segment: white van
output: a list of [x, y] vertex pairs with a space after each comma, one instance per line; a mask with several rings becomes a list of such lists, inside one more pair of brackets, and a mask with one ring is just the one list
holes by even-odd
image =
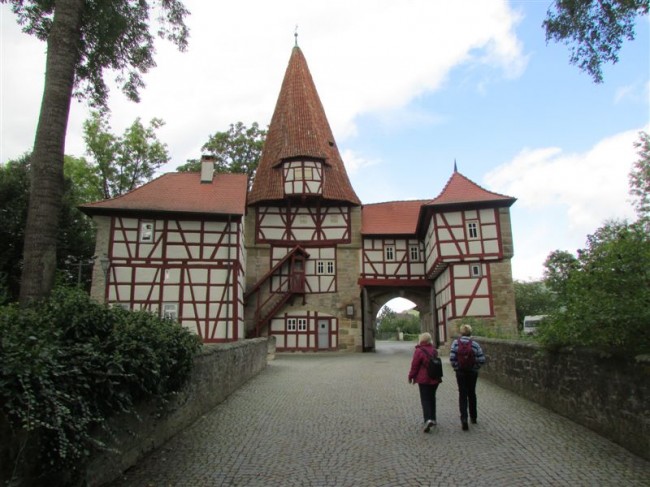
[[538, 324], [545, 318], [549, 315], [532, 315], [524, 317], [523, 326], [523, 335], [532, 335], [536, 333]]

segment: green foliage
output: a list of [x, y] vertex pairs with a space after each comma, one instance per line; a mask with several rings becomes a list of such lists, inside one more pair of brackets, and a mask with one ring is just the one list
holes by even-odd
[[[24, 237], [30, 191], [30, 179], [31, 173], [30, 156], [27, 154], [17, 160], [0, 165], [0, 232], [0, 304], [17, 299], [19, 290], [22, 269]], [[74, 284], [79, 283], [88, 288], [91, 275], [91, 267], [88, 263], [94, 252], [95, 234], [92, 221], [76, 208], [83, 198], [75, 182], [66, 177], [64, 183], [63, 203], [59, 213], [59, 224], [57, 230], [57, 266], [59, 270], [59, 281], [66, 284]], [[81, 160], [66, 157], [65, 162], [77, 167], [82, 164]], [[74, 168], [70, 173], [75, 174]]]
[[618, 53], [625, 39], [633, 40], [635, 36], [634, 28], [637, 16], [647, 15], [650, 7], [650, 0], [555, 0], [543, 23], [546, 33], [546, 39], [564, 43], [572, 48], [570, 61], [591, 76], [595, 83], [603, 82], [602, 67], [604, 63], [617, 63]]
[[554, 295], [547, 287], [543, 281], [534, 281], [530, 282], [514, 281], [516, 312], [518, 327], [521, 328], [525, 316], [548, 314], [554, 310], [556, 306], [556, 300]]
[[634, 206], [640, 222], [644, 223], [650, 232], [650, 135], [646, 132], [640, 131], [638, 140], [634, 144], [638, 151], [639, 158], [634, 164], [629, 176], [630, 194], [634, 199]]
[[0, 308], [0, 400], [3, 414], [8, 417], [16, 438], [22, 438], [21, 451], [36, 452], [34, 457], [25, 455], [15, 459], [18, 471], [36, 468], [39, 474], [49, 479], [77, 473], [92, 451], [105, 447], [95, 436], [106, 425], [105, 420], [118, 412], [129, 412], [137, 401], [153, 397], [163, 397], [179, 389], [190, 373], [194, 356], [200, 348], [199, 338], [175, 323], [144, 312], [133, 313], [117, 308], [112, 309], [91, 301], [81, 290], [55, 289], [50, 299], [27, 308], [11, 305]]
[[512, 326], [504, 326], [498, 323], [491, 323], [481, 318], [475, 317], [465, 317], [455, 323], [456, 328], [452, 333], [452, 335], [459, 335], [459, 329], [461, 325], [466, 324], [470, 325], [472, 328], [472, 335], [475, 336], [489, 338], [512, 339], [518, 337], [518, 333], [513, 331]]
[[[224, 132], [217, 132], [209, 137], [208, 142], [202, 146], [202, 150], [215, 158], [215, 173], [240, 173], [247, 174], [249, 186], [251, 186], [261, 155], [267, 131], [259, 129], [259, 125], [254, 121], [249, 129], [241, 121], [235, 124], [231, 124], [229, 130]], [[200, 171], [201, 163], [197, 160], [191, 160], [176, 169], [181, 172]]]
[[550, 253], [544, 263], [545, 270], [544, 273], [544, 283], [551, 293], [553, 293], [557, 296], [560, 303], [566, 292], [566, 283], [571, 272], [578, 267], [578, 261], [574, 255], [569, 252], [557, 250]]
[[419, 334], [421, 329], [419, 313], [397, 313], [385, 305], [380, 311], [377, 321], [377, 333], [384, 334], [396, 333], [400, 331], [406, 334]]
[[111, 133], [110, 125], [103, 112], [93, 112], [90, 119], [84, 122], [84, 139], [88, 153], [93, 159], [95, 164], [89, 168], [93, 178], [102, 189], [102, 197], [106, 199], [115, 197], [128, 192], [152, 178], [156, 170], [170, 160], [166, 144], [160, 143], [155, 132], [165, 124], [161, 119], [153, 118], [148, 127], [144, 126], [139, 117], [125, 131], [123, 136], [119, 137]]
[[[153, 58], [155, 50], [154, 42], [156, 36], [170, 40], [182, 51], [186, 48], [189, 32], [183, 21], [189, 13], [180, 0], [168, 0], [151, 2], [145, 1], [114, 0], [109, 2], [97, 1], [82, 2], [82, 24], [77, 38], [68, 40], [64, 49], [79, 49], [78, 61], [75, 70], [76, 95], [88, 98], [94, 106], [105, 107], [108, 96], [108, 89], [104, 80], [104, 71], [108, 69], [117, 73], [116, 80], [127, 97], [134, 101], [139, 101], [139, 90], [145, 85], [141, 76], [156, 65]], [[49, 0], [2, 0], [11, 4], [12, 11], [17, 15], [19, 24], [23, 26], [23, 31], [44, 41], [48, 39], [52, 30], [54, 13], [60, 3]], [[152, 13], [156, 19], [155, 33], [149, 24]]]
[[629, 224], [617, 222], [609, 222], [588, 238], [586, 248], [579, 251], [577, 261], [578, 265], [569, 272], [564, 286], [563, 307], [554, 313], [543, 323], [538, 332], [540, 341], [550, 347], [567, 346], [584, 346], [615, 354], [630, 355], [650, 353], [650, 335], [648, 331], [650, 324], [650, 236], [640, 223]]

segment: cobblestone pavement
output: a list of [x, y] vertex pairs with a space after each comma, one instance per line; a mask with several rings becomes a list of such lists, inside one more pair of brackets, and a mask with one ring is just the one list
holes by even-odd
[[457, 389], [450, 365], [445, 363], [445, 378], [438, 390], [437, 426], [428, 434], [422, 432], [418, 389], [406, 382], [413, 344], [381, 342], [373, 354], [281, 354], [262, 372], [188, 429], [151, 454], [111, 486], [310, 486], [389, 487], [430, 486], [650, 486], [650, 463], [585, 428], [479, 378], [477, 390], [479, 419], [467, 432], [462, 432], [457, 410]]

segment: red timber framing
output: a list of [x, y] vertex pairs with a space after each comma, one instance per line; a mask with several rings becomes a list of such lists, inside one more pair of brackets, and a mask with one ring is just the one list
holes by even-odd
[[[335, 293], [337, 290], [337, 251], [336, 247], [305, 247], [309, 252], [309, 258], [305, 259], [304, 276], [305, 288], [304, 292], [307, 294], [322, 293]], [[271, 292], [275, 293], [279, 293], [283, 292], [282, 282], [286, 280], [289, 268], [285, 266], [278, 267], [278, 262], [285, 260], [287, 254], [294, 250], [288, 247], [279, 246], [271, 248], [271, 267], [278, 269], [271, 278]]]
[[255, 297], [254, 323], [256, 336], [261, 336], [263, 332], [268, 326], [272, 318], [284, 307], [286, 303], [293, 300], [296, 295], [302, 295], [303, 304], [305, 304], [305, 262], [309, 256], [301, 246], [296, 246], [272, 267], [270, 271], [266, 274], [246, 292], [244, 299], [245, 303], [250, 303], [252, 298]]
[[256, 243], [269, 243], [287, 246], [294, 242], [309, 243], [318, 242], [319, 245], [333, 245], [339, 243], [349, 243], [351, 239], [351, 208], [347, 206], [288, 206], [284, 207], [274, 206], [258, 206], [256, 213]]
[[433, 214], [427, 231], [426, 248], [427, 276], [434, 276], [441, 272], [447, 264], [454, 262], [501, 260], [503, 256], [502, 243], [500, 237], [501, 232], [499, 218], [498, 209], [479, 209], [440, 213]]
[[491, 284], [490, 267], [489, 263], [477, 263], [451, 264], [446, 270], [439, 275], [434, 284], [435, 294], [435, 305], [438, 315], [438, 322], [445, 325], [447, 320], [468, 317], [494, 317], [494, 305]]
[[283, 167], [283, 182], [285, 195], [292, 196], [309, 196], [322, 194], [323, 186], [323, 163], [319, 161], [311, 161], [297, 160], [282, 163]]
[[362, 280], [378, 280], [385, 279], [410, 281], [424, 279], [424, 248], [422, 243], [417, 239], [375, 238], [364, 238], [362, 253]]
[[109, 256], [110, 265], [105, 293], [106, 302], [134, 310], [145, 310], [177, 319], [184, 326], [196, 332], [204, 342], [225, 342], [241, 339], [243, 334], [243, 295], [241, 282], [243, 270], [243, 249], [242, 234], [243, 228], [239, 219], [216, 220], [188, 220], [165, 218], [140, 219], [125, 217], [112, 217], [111, 222], [109, 246]]
[[338, 346], [338, 320], [331, 315], [309, 311], [291, 312], [276, 316], [271, 321], [270, 332], [276, 339], [276, 351], [297, 351], [336, 350]]

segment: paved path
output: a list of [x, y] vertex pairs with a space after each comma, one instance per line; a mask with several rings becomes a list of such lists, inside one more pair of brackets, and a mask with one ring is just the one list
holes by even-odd
[[112, 486], [314, 486], [376, 487], [427, 486], [650, 486], [650, 463], [585, 428], [479, 378], [477, 390], [479, 416], [477, 425], [470, 425], [470, 432], [462, 432], [457, 411], [457, 389], [450, 366], [446, 363], [445, 380], [438, 390], [438, 425], [430, 435], [421, 431], [421, 415], [417, 388], [406, 383], [413, 344], [381, 342], [375, 354], [281, 354], [261, 373], [186, 431], [153, 453]]

